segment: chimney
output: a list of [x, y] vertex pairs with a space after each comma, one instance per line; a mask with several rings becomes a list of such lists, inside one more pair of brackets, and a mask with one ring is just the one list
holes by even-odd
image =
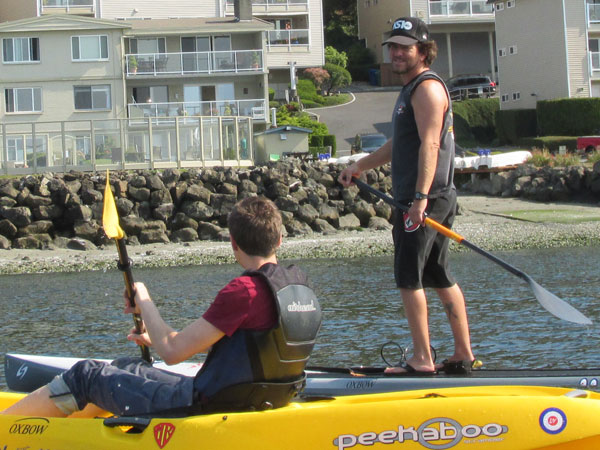
[[234, 0], [234, 15], [237, 21], [252, 21], [252, 5], [251, 0]]

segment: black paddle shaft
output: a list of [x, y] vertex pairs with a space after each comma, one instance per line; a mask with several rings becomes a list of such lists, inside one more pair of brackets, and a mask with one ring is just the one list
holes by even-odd
[[[135, 293], [133, 285], [134, 282], [131, 269], [132, 265], [132, 261], [128, 256], [124, 239], [116, 239], [118, 252], [119, 255], [118, 268], [122, 271], [123, 275], [129, 303], [131, 307], [135, 307]], [[141, 334], [143, 331], [143, 322], [140, 314], [134, 313], [133, 318], [136, 333]], [[143, 359], [148, 362], [152, 362], [153, 360], [148, 347], [142, 344], [140, 347]]]

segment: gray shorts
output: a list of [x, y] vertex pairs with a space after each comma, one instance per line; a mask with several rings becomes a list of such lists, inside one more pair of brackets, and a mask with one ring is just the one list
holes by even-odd
[[[75, 400], [78, 409], [83, 409], [88, 403], [92, 403], [114, 414], [125, 416], [165, 413], [184, 409], [192, 405], [194, 396], [193, 382], [194, 378], [155, 368], [141, 358], [120, 358], [110, 364], [93, 360], [86, 360], [76, 363], [72, 368], [60, 375], [60, 379], [50, 383], [50, 389], [59, 409], [61, 404], [69, 404], [69, 398]], [[61, 386], [66, 386], [69, 392], [57, 392]]]

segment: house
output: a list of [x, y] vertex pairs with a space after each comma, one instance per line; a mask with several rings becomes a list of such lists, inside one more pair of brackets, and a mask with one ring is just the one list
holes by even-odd
[[192, 1], [186, 0], [157, 1], [151, 0], [122, 2], [113, 0], [0, 0], [0, 37], [3, 47], [0, 76], [2, 103], [0, 110], [0, 163], [6, 168], [20, 168], [23, 173], [42, 167], [76, 168], [82, 170], [103, 167], [176, 167], [225, 164], [247, 165], [252, 163], [252, 134], [269, 126], [268, 104], [270, 84], [283, 98], [296, 68], [324, 64], [321, 0], [288, 0], [264, 3], [247, 0]]
[[419, 17], [428, 24], [431, 37], [438, 44], [438, 56], [431, 68], [436, 71], [445, 79], [461, 74], [485, 74], [497, 81], [494, 14], [493, 7], [484, 0], [415, 0], [407, 1], [387, 0], [357, 0], [358, 26], [359, 38], [364, 40], [367, 47], [373, 51], [380, 65], [382, 85], [395, 85], [400, 84], [399, 76], [392, 74], [387, 49], [381, 45], [389, 36], [392, 22], [399, 17], [408, 16]]
[[495, 8], [500, 90], [501, 109], [534, 109], [537, 101], [557, 98], [600, 97], [600, 3], [596, 0], [506, 0], [492, 2]]

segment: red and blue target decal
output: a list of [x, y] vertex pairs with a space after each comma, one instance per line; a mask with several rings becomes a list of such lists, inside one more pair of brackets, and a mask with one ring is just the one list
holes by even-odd
[[567, 419], [565, 413], [561, 410], [557, 408], [546, 408], [540, 415], [539, 422], [541, 427], [546, 433], [551, 434], [557, 434], [563, 431], [567, 424]]

